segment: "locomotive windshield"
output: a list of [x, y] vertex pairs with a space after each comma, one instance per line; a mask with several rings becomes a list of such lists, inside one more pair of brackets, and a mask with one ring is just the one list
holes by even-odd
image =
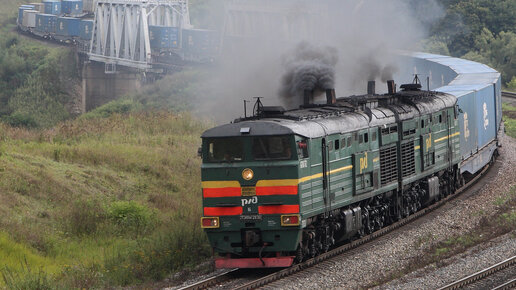
[[292, 157], [292, 150], [290, 142], [288, 137], [284, 136], [282, 137], [275, 136], [271, 137], [259, 137], [253, 139], [252, 150], [254, 160], [268, 160], [291, 159]]
[[243, 161], [243, 140], [240, 138], [219, 138], [210, 140], [208, 144], [208, 162], [228, 162]]
[[207, 155], [204, 160], [211, 163], [224, 162], [258, 161], [271, 160], [291, 160], [298, 155], [294, 149], [293, 136], [262, 136], [260, 137], [233, 137], [208, 139], [205, 144]]

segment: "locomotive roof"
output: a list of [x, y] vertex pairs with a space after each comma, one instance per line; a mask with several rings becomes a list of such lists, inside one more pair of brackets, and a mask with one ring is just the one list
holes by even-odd
[[402, 91], [392, 95], [356, 96], [345, 98], [339, 98], [336, 105], [326, 105], [292, 110], [267, 116], [239, 119], [232, 123], [219, 126], [208, 130], [203, 134], [202, 138], [246, 136], [240, 130], [248, 131], [247, 135], [254, 136], [277, 135], [298, 135], [310, 138], [316, 138], [328, 135], [348, 132], [395, 123], [397, 118], [401, 120], [408, 120], [420, 115], [428, 114], [445, 108], [454, 106], [456, 102], [456, 96], [438, 92], [418, 91]]

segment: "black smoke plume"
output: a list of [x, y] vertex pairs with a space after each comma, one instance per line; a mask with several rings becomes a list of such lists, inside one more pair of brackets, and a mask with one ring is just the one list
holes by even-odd
[[368, 54], [367, 57], [361, 58], [361, 65], [359, 69], [355, 73], [354, 77], [356, 82], [364, 83], [367, 81], [374, 81], [380, 78], [382, 82], [386, 82], [394, 78], [394, 74], [398, 72], [399, 68], [395, 64], [391, 63], [387, 63], [379, 59], [373, 54]]
[[283, 65], [285, 72], [282, 79], [281, 95], [288, 98], [292, 98], [301, 99], [305, 90], [324, 90], [334, 88], [335, 82], [335, 67], [338, 61], [337, 49], [330, 47], [317, 47], [307, 42], [302, 42], [294, 48], [294, 49], [284, 56]]

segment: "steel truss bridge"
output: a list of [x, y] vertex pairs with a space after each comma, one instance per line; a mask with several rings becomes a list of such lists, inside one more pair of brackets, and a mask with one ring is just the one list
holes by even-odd
[[192, 27], [190, 21], [188, 5], [188, 0], [99, 0], [96, 5], [92, 37], [88, 52], [89, 60], [105, 63], [106, 73], [114, 73], [118, 65], [134, 68], [149, 72], [155, 71], [153, 64], [149, 33], [149, 25], [170, 26], [187, 29]]

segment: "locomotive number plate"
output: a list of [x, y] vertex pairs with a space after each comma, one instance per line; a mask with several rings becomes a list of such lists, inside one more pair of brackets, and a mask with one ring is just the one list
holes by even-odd
[[241, 195], [244, 196], [255, 196], [256, 194], [256, 188], [254, 187], [242, 187], [241, 190]]
[[262, 215], [240, 215], [240, 220], [243, 221], [261, 221], [262, 219]]

